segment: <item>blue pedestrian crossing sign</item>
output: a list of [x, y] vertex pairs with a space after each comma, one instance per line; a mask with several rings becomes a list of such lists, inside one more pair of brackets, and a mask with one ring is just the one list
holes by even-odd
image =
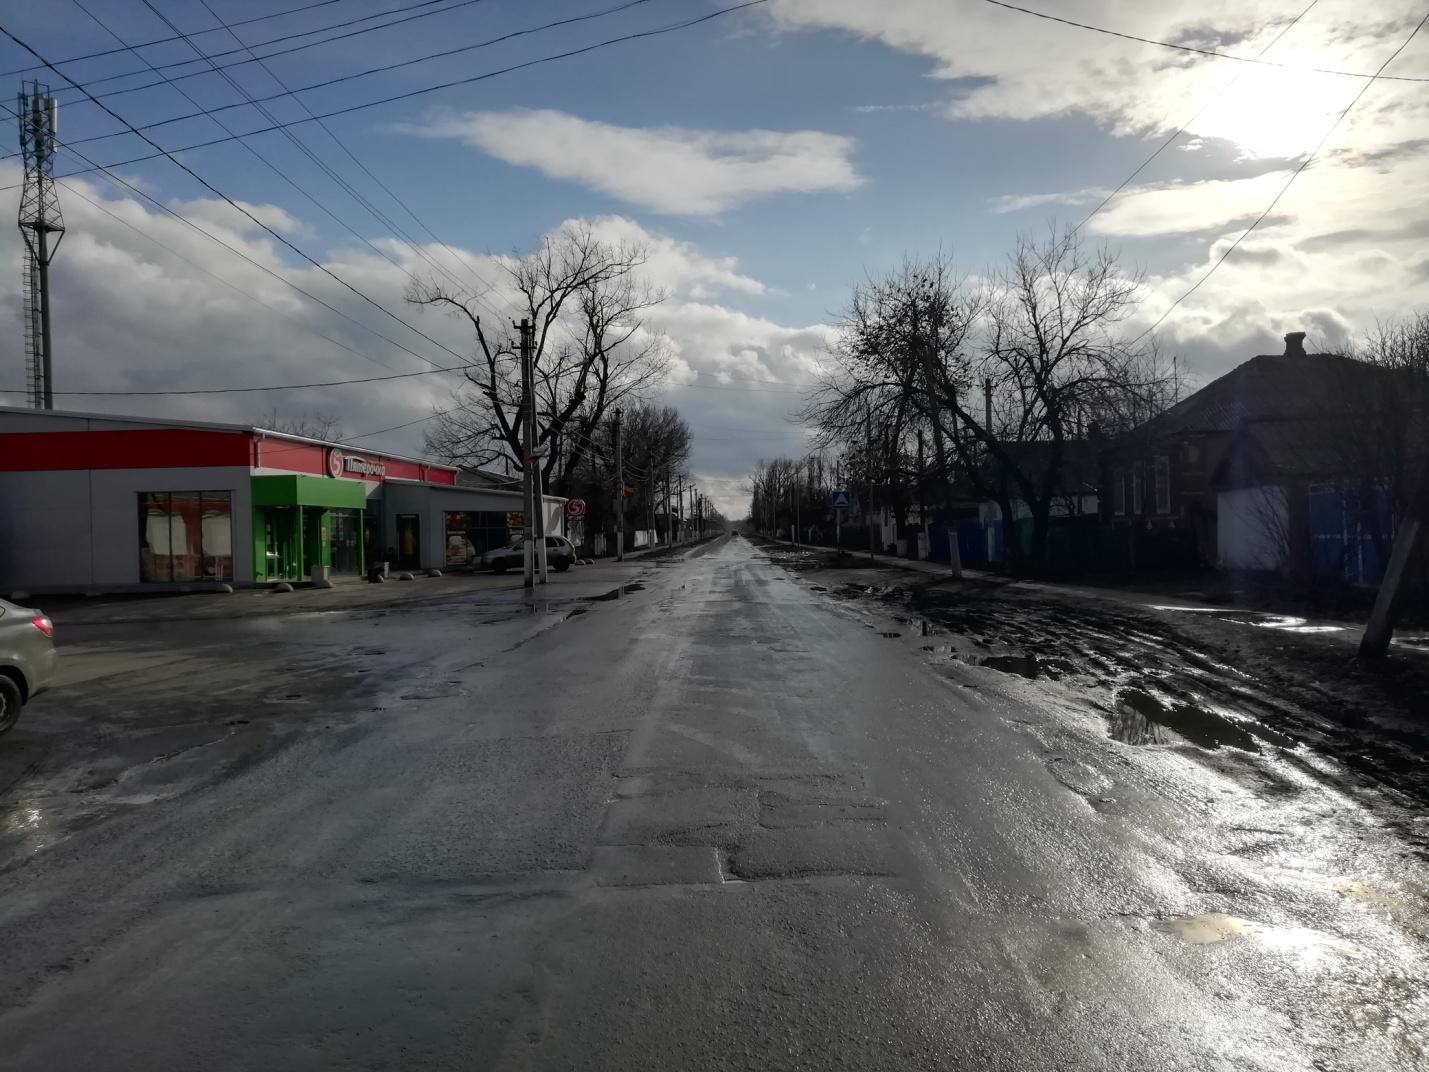
[[851, 493], [847, 490], [835, 490], [831, 492], [831, 507], [836, 510], [846, 510], [850, 508], [851, 504]]

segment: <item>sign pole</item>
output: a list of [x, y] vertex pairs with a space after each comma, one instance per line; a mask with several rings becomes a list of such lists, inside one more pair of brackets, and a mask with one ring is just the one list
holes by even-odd
[[523, 431], [524, 456], [523, 485], [525, 506], [524, 531], [524, 572], [523, 587], [527, 590], [534, 589], [534, 543], [535, 535], [533, 526], [536, 506], [534, 478], [535, 418], [536, 409], [532, 365], [529, 338], [530, 326], [526, 318], [519, 321], [521, 370], [523, 390], [528, 410]]
[[617, 549], [616, 558], [617, 562], [624, 562], [625, 524], [625, 487], [623, 467], [622, 420], [621, 409], [617, 407], [614, 418], [614, 431], [616, 467], [617, 515]]

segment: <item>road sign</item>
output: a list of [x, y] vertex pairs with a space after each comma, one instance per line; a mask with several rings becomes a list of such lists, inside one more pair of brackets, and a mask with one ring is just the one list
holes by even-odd
[[525, 528], [526, 524], [524, 511], [514, 511], [506, 513], [506, 524], [509, 531], [516, 532], [523, 532]]
[[633, 498], [637, 493], [637, 489], [635, 485], [628, 483], [626, 483], [623, 488], [624, 497], [629, 498]]
[[577, 498], [573, 498], [566, 501], [564, 509], [566, 517], [570, 519], [579, 519], [585, 516], [587, 509], [586, 503], [582, 500]]
[[831, 505], [834, 510], [846, 510], [851, 508], [851, 493], [847, 490], [835, 490], [831, 492]]

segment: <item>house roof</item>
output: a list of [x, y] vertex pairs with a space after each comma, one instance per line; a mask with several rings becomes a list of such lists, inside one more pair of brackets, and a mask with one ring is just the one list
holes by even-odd
[[1301, 355], [1263, 355], [1252, 358], [1171, 407], [1168, 411], [1138, 427], [1121, 441], [1155, 439], [1186, 433], [1231, 432], [1247, 421], [1308, 417], [1343, 409], [1347, 395], [1366, 385], [1389, 381], [1394, 374], [1382, 368], [1339, 355], [1309, 354]]

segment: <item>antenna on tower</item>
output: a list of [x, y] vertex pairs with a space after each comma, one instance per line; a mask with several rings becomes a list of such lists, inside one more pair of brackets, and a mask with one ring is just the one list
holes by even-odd
[[34, 408], [53, 409], [52, 339], [49, 282], [49, 265], [66, 229], [54, 185], [53, 161], [57, 143], [58, 103], [41, 83], [35, 82], [18, 94], [18, 117], [24, 175], [18, 222], [27, 247], [22, 272], [28, 392]]

